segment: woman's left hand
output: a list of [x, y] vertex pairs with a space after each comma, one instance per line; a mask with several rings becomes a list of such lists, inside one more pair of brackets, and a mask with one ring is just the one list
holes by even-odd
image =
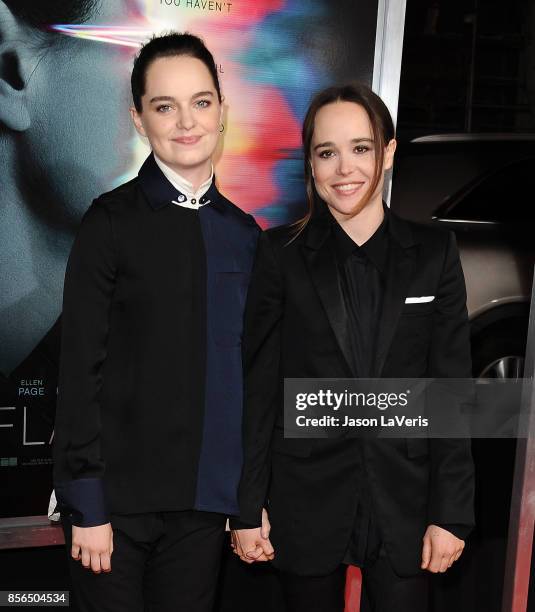
[[448, 531], [436, 525], [429, 525], [423, 538], [422, 561], [421, 568], [429, 571], [433, 573], [444, 573], [461, 555], [465, 546], [464, 541], [458, 538]]

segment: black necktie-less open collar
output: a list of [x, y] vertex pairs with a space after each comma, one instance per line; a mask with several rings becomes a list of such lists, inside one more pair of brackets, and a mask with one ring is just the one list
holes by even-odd
[[[349, 341], [346, 310], [343, 298], [337, 266], [332, 217], [325, 203], [318, 196], [313, 214], [307, 226], [302, 248], [308, 269], [327, 316], [349, 368], [351, 369], [351, 347]], [[385, 361], [397, 324], [412, 275], [414, 265], [415, 247], [418, 243], [409, 224], [390, 211], [388, 207], [383, 203], [387, 219], [386, 232], [389, 238], [389, 254], [386, 269], [383, 303], [378, 328], [378, 334], [375, 359], [373, 370], [375, 376], [379, 376]]]

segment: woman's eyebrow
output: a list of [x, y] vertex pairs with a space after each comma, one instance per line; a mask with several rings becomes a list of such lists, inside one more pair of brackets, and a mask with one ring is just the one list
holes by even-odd
[[156, 96], [152, 98], [151, 98], [149, 102], [151, 103], [155, 102], [159, 102], [166, 101], [176, 102], [176, 99], [172, 96]]
[[[352, 144], [356, 144], [364, 142], [374, 143], [373, 139], [363, 137], [361, 138], [355, 138], [350, 141]], [[330, 147], [335, 146], [333, 142], [327, 141], [326, 142], [320, 143], [314, 146], [314, 150], [325, 147]]]
[[318, 144], [314, 146], [314, 150], [324, 147], [334, 146], [334, 143], [327, 141], [328, 142], [318, 143]]
[[199, 97], [213, 96], [214, 95], [212, 91], [202, 91], [197, 93], [192, 96], [192, 99]]
[[[150, 103], [166, 101], [165, 102], [169, 101], [175, 103], [177, 99], [172, 96], [167, 96], [156, 96], [150, 99]], [[190, 99], [194, 99], [200, 97], [205, 97], [214, 95], [212, 91], [202, 91], [194, 94]]]

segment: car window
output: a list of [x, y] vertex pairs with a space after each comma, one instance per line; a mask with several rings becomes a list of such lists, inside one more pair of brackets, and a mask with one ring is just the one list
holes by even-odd
[[461, 219], [471, 221], [517, 222], [533, 221], [535, 217], [535, 191], [533, 185], [533, 180], [535, 176], [535, 158], [513, 163], [500, 169], [486, 178], [469, 192], [442, 217], [448, 219]]

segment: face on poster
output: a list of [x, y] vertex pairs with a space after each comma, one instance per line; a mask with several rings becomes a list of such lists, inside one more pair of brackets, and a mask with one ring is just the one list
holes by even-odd
[[[0, 0], [1, 65], [0, 84], [0, 375], [3, 405], [14, 409], [0, 411], [0, 436], [16, 440], [14, 454], [24, 431], [28, 441], [49, 440], [51, 417], [42, 428], [32, 431], [32, 409], [55, 401], [56, 341], [42, 348], [60, 314], [64, 272], [69, 250], [81, 217], [95, 197], [134, 177], [150, 149], [134, 129], [128, 112], [131, 104], [130, 77], [133, 61], [140, 45], [153, 35], [174, 30], [200, 35], [216, 59], [224, 101], [224, 130], [214, 163], [219, 188], [231, 200], [255, 217], [263, 228], [296, 220], [304, 210], [304, 189], [302, 180], [301, 123], [312, 95], [324, 86], [349, 80], [372, 81], [378, 0], [331, 2], [327, 0], [113, 0], [34, 3], [30, 0]], [[27, 445], [26, 451], [44, 452], [36, 445]]]

